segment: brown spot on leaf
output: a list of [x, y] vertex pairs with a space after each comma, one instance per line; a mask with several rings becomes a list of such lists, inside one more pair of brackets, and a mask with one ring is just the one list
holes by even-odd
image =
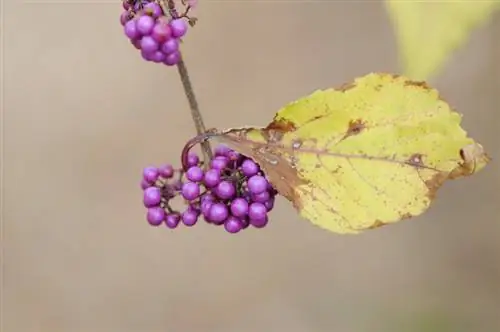
[[367, 228], [369, 229], [373, 229], [381, 227], [387, 224], [379, 220], [376, 220], [372, 225]]
[[424, 167], [423, 156], [423, 155], [419, 153], [414, 153], [416, 154], [411, 155], [409, 159], [405, 162], [409, 165], [419, 168]]
[[353, 82], [348, 82], [350, 83], [346, 83], [341, 86], [337, 89], [336, 90], [343, 92], [345, 92], [356, 87], [356, 84]]
[[483, 147], [479, 144], [471, 144], [462, 148], [459, 152], [460, 156], [462, 160], [458, 165], [450, 174], [450, 179], [454, 179], [463, 176], [467, 176], [475, 172], [478, 163], [488, 163], [491, 159], [485, 152]]
[[431, 89], [426, 82], [422, 81], [416, 81], [408, 80], [403, 84], [406, 86], [413, 86], [423, 88], [428, 90], [432, 90]]
[[349, 126], [347, 131], [346, 136], [351, 136], [359, 134], [362, 130], [366, 128], [364, 122], [360, 119], [356, 119], [358, 120], [352, 120], [349, 122]]
[[275, 118], [265, 129], [266, 131], [270, 131], [272, 130], [282, 132], [286, 132], [284, 133], [295, 131], [296, 127], [294, 123], [290, 121], [283, 119], [277, 119]]
[[445, 172], [438, 172], [435, 174], [429, 179], [425, 181], [425, 185], [426, 185], [429, 191], [427, 194], [427, 196], [430, 200], [434, 200], [437, 191], [441, 186], [447, 179], [449, 175]]

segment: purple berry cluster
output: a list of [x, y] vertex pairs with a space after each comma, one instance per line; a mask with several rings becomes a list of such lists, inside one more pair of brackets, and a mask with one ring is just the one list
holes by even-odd
[[172, 18], [170, 14], [166, 15], [159, 3], [154, 0], [122, 0], [124, 10], [121, 15], [120, 20], [124, 28], [124, 32], [134, 46], [140, 51], [143, 58], [147, 61], [151, 61], [157, 63], [162, 63], [168, 66], [172, 66], [177, 64], [181, 57], [179, 46], [181, 38], [186, 34], [188, 27], [188, 23], [184, 17], [180, 18]]
[[[273, 209], [276, 192], [266, 178], [258, 165], [252, 160], [222, 145], [214, 149], [214, 156], [210, 161], [208, 167], [203, 168], [199, 158], [196, 154], [190, 153], [187, 160], [187, 171], [176, 170], [170, 165], [159, 167], [148, 167], [144, 169], [141, 186], [144, 191], [143, 201], [147, 210], [147, 221], [155, 227], [165, 223], [168, 228], [176, 228], [181, 222], [186, 226], [194, 226], [201, 217], [210, 224], [224, 227], [228, 233], [237, 233], [251, 225], [256, 228], [264, 228], [268, 222], [268, 213]], [[170, 203], [177, 196], [181, 196], [186, 204], [186, 209], [182, 212], [174, 210]]]

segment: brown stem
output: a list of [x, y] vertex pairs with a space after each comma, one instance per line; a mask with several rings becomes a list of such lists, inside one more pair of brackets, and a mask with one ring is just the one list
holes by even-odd
[[[191, 112], [191, 115], [198, 135], [202, 135], [207, 131], [197, 102], [187, 69], [182, 57], [177, 65], [178, 70], [184, 89], [185, 94], [188, 100]], [[212, 157], [212, 153], [209, 141], [202, 141], [202, 148], [204, 156], [205, 165], [207, 165], [209, 161]]]

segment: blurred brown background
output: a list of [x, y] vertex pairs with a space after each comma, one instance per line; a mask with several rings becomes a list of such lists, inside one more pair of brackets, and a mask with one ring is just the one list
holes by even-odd
[[[285, 201], [278, 202], [268, 229], [229, 236], [222, 230], [204, 225], [172, 231], [147, 226], [139, 183], [143, 166], [178, 160], [183, 143], [194, 131], [176, 70], [144, 62], [124, 37], [119, 21], [120, 3], [62, 1], [54, 3], [4, 1], [4, 138], [3, 283], [2, 332], [173, 331], [225, 332], [338, 331], [500, 332], [500, 216], [499, 192], [500, 68], [500, 16], [475, 32], [467, 46], [456, 53], [442, 74], [432, 82], [465, 117], [463, 126], [489, 150], [495, 161], [476, 176], [446, 184], [433, 208], [423, 217], [356, 236], [336, 236], [300, 220]], [[217, 1], [201, 0], [197, 13], [199, 24], [186, 38], [184, 53], [208, 126], [227, 127], [268, 122], [279, 107], [318, 88], [336, 86], [372, 71], [398, 71], [394, 36], [381, 1]]]

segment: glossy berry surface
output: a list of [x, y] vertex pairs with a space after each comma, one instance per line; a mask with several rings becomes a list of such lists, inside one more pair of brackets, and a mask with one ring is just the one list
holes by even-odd
[[158, 0], [123, 0], [122, 4], [123, 10], [120, 16], [120, 23], [122, 24], [124, 33], [134, 47], [138, 49], [143, 59], [149, 62], [159, 63], [169, 66], [173, 66], [179, 63], [181, 56], [179, 47], [181, 40], [185, 36], [188, 31], [189, 26], [187, 17], [176, 18], [178, 14], [177, 10], [173, 9], [166, 13], [164, 11]]
[[[147, 220], [153, 226], [164, 224], [166, 228], [174, 229], [182, 225], [186, 227], [193, 227], [202, 220], [211, 225], [220, 226], [227, 232], [231, 234], [238, 233], [248, 228], [262, 228], [268, 225], [269, 219], [269, 212], [273, 209], [276, 193], [257, 163], [224, 146], [218, 146], [214, 149], [213, 158], [204, 165], [200, 160], [199, 156], [193, 153], [189, 153], [186, 158], [184, 168], [176, 169], [171, 165], [167, 164], [159, 167], [149, 166], [144, 169], [141, 184], [143, 191], [143, 204], [148, 209]], [[184, 207], [181, 211], [174, 209], [171, 203], [175, 197], [180, 197]]]

